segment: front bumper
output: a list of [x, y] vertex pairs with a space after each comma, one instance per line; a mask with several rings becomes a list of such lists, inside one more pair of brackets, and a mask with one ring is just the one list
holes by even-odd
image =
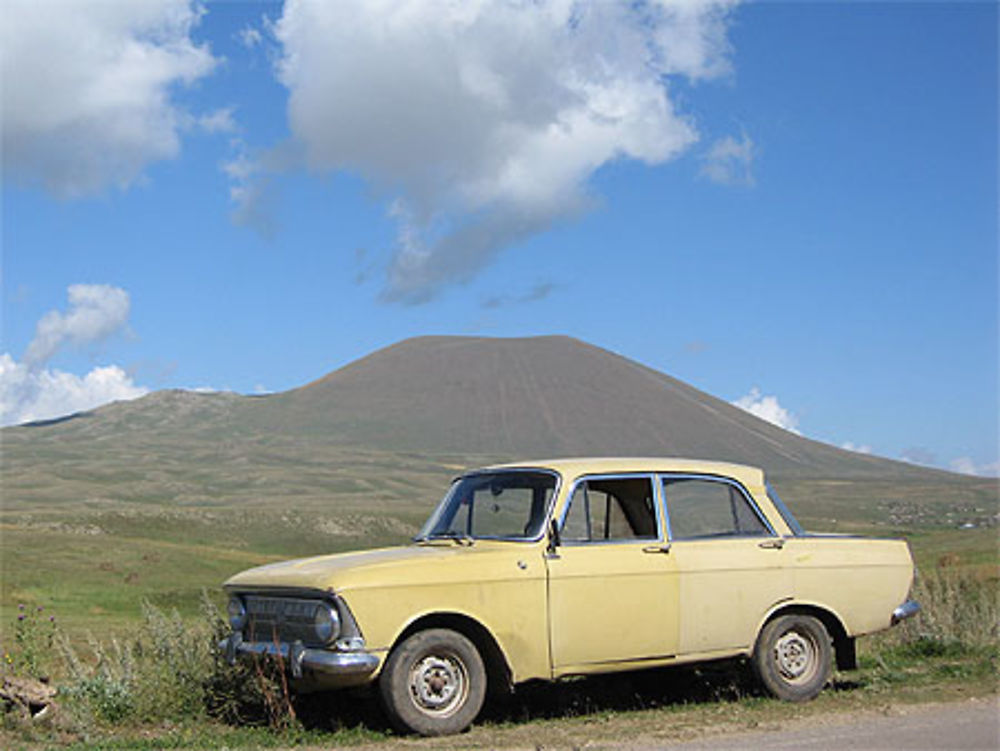
[[362, 677], [375, 671], [380, 663], [379, 656], [366, 651], [340, 652], [306, 647], [301, 641], [289, 642], [253, 642], [243, 641], [241, 633], [235, 632], [217, 645], [232, 665], [240, 655], [266, 655], [283, 660], [293, 678], [302, 678], [306, 669], [325, 676], [336, 677]]
[[891, 625], [895, 625], [900, 622], [914, 616], [920, 612], [921, 607], [917, 601], [913, 600], [908, 600], [893, 610], [891, 621]]

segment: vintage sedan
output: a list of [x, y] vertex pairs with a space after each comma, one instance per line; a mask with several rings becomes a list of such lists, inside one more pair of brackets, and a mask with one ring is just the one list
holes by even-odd
[[559, 459], [477, 469], [457, 478], [424, 527], [408, 546], [318, 557], [263, 566], [240, 573], [225, 583], [232, 634], [220, 645], [230, 657], [270, 655], [280, 660], [301, 690], [369, 685], [378, 689], [390, 719], [399, 729], [430, 735], [460, 732], [474, 722], [489, 689], [506, 690], [521, 682], [738, 657], [748, 657], [765, 691], [792, 702], [811, 699], [823, 689], [834, 661], [843, 670], [855, 666], [855, 637], [886, 628], [920, 610], [908, 596], [913, 576], [912, 558], [904, 541], [805, 533], [765, 479], [761, 469], [732, 464], [687, 459]]

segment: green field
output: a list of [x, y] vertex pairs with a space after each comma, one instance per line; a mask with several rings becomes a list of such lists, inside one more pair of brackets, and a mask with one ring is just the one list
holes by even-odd
[[[181, 506], [148, 500], [94, 500], [77, 505], [60, 498], [13, 504], [0, 514], [2, 581], [0, 585], [0, 622], [8, 622], [18, 603], [44, 607], [58, 617], [66, 629], [105, 632], [138, 619], [142, 600], [193, 615], [203, 588], [216, 593], [222, 581], [241, 569], [279, 559], [405, 543], [417, 530], [456, 471], [454, 467], [420, 460], [417, 471], [389, 467], [391, 458], [369, 456], [355, 476], [346, 467], [332, 467], [307, 490], [288, 485], [270, 500], [254, 498], [242, 503], [220, 494], [220, 502]], [[905, 502], [888, 500], [901, 489], [863, 481], [836, 485], [798, 481], [778, 485], [787, 502], [810, 529], [908, 538], [919, 567], [960, 566], [995, 572], [1000, 561], [996, 529], [984, 517], [988, 502], [968, 492], [953, 497], [954, 517], [943, 523], [923, 513], [893, 520], [891, 513]], [[905, 489], [915, 508], [925, 508], [927, 498], [940, 499], [940, 488], [915, 486]]]

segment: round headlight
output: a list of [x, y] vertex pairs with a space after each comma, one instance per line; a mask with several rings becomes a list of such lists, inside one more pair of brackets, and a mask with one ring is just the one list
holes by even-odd
[[229, 623], [234, 632], [242, 629], [246, 623], [247, 618], [247, 614], [245, 606], [241, 598], [236, 596], [232, 596], [229, 601], [227, 607]]
[[335, 608], [331, 605], [327, 603], [322, 603], [317, 608], [315, 612], [313, 621], [314, 631], [318, 640], [323, 643], [327, 643], [335, 638], [339, 635], [340, 627], [340, 621], [339, 616]]

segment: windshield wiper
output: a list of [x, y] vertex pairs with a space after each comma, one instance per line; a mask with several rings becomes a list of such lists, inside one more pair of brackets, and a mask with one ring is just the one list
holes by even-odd
[[446, 538], [442, 538], [438, 536], [421, 535], [412, 538], [412, 542], [419, 545], [433, 545], [436, 543], [447, 543], [450, 541]]
[[471, 547], [474, 543], [474, 538], [465, 533], [452, 530], [448, 530], [443, 532], [435, 533], [428, 535], [420, 535], [412, 539], [416, 544], [430, 544], [436, 541], [446, 540], [462, 546]]

